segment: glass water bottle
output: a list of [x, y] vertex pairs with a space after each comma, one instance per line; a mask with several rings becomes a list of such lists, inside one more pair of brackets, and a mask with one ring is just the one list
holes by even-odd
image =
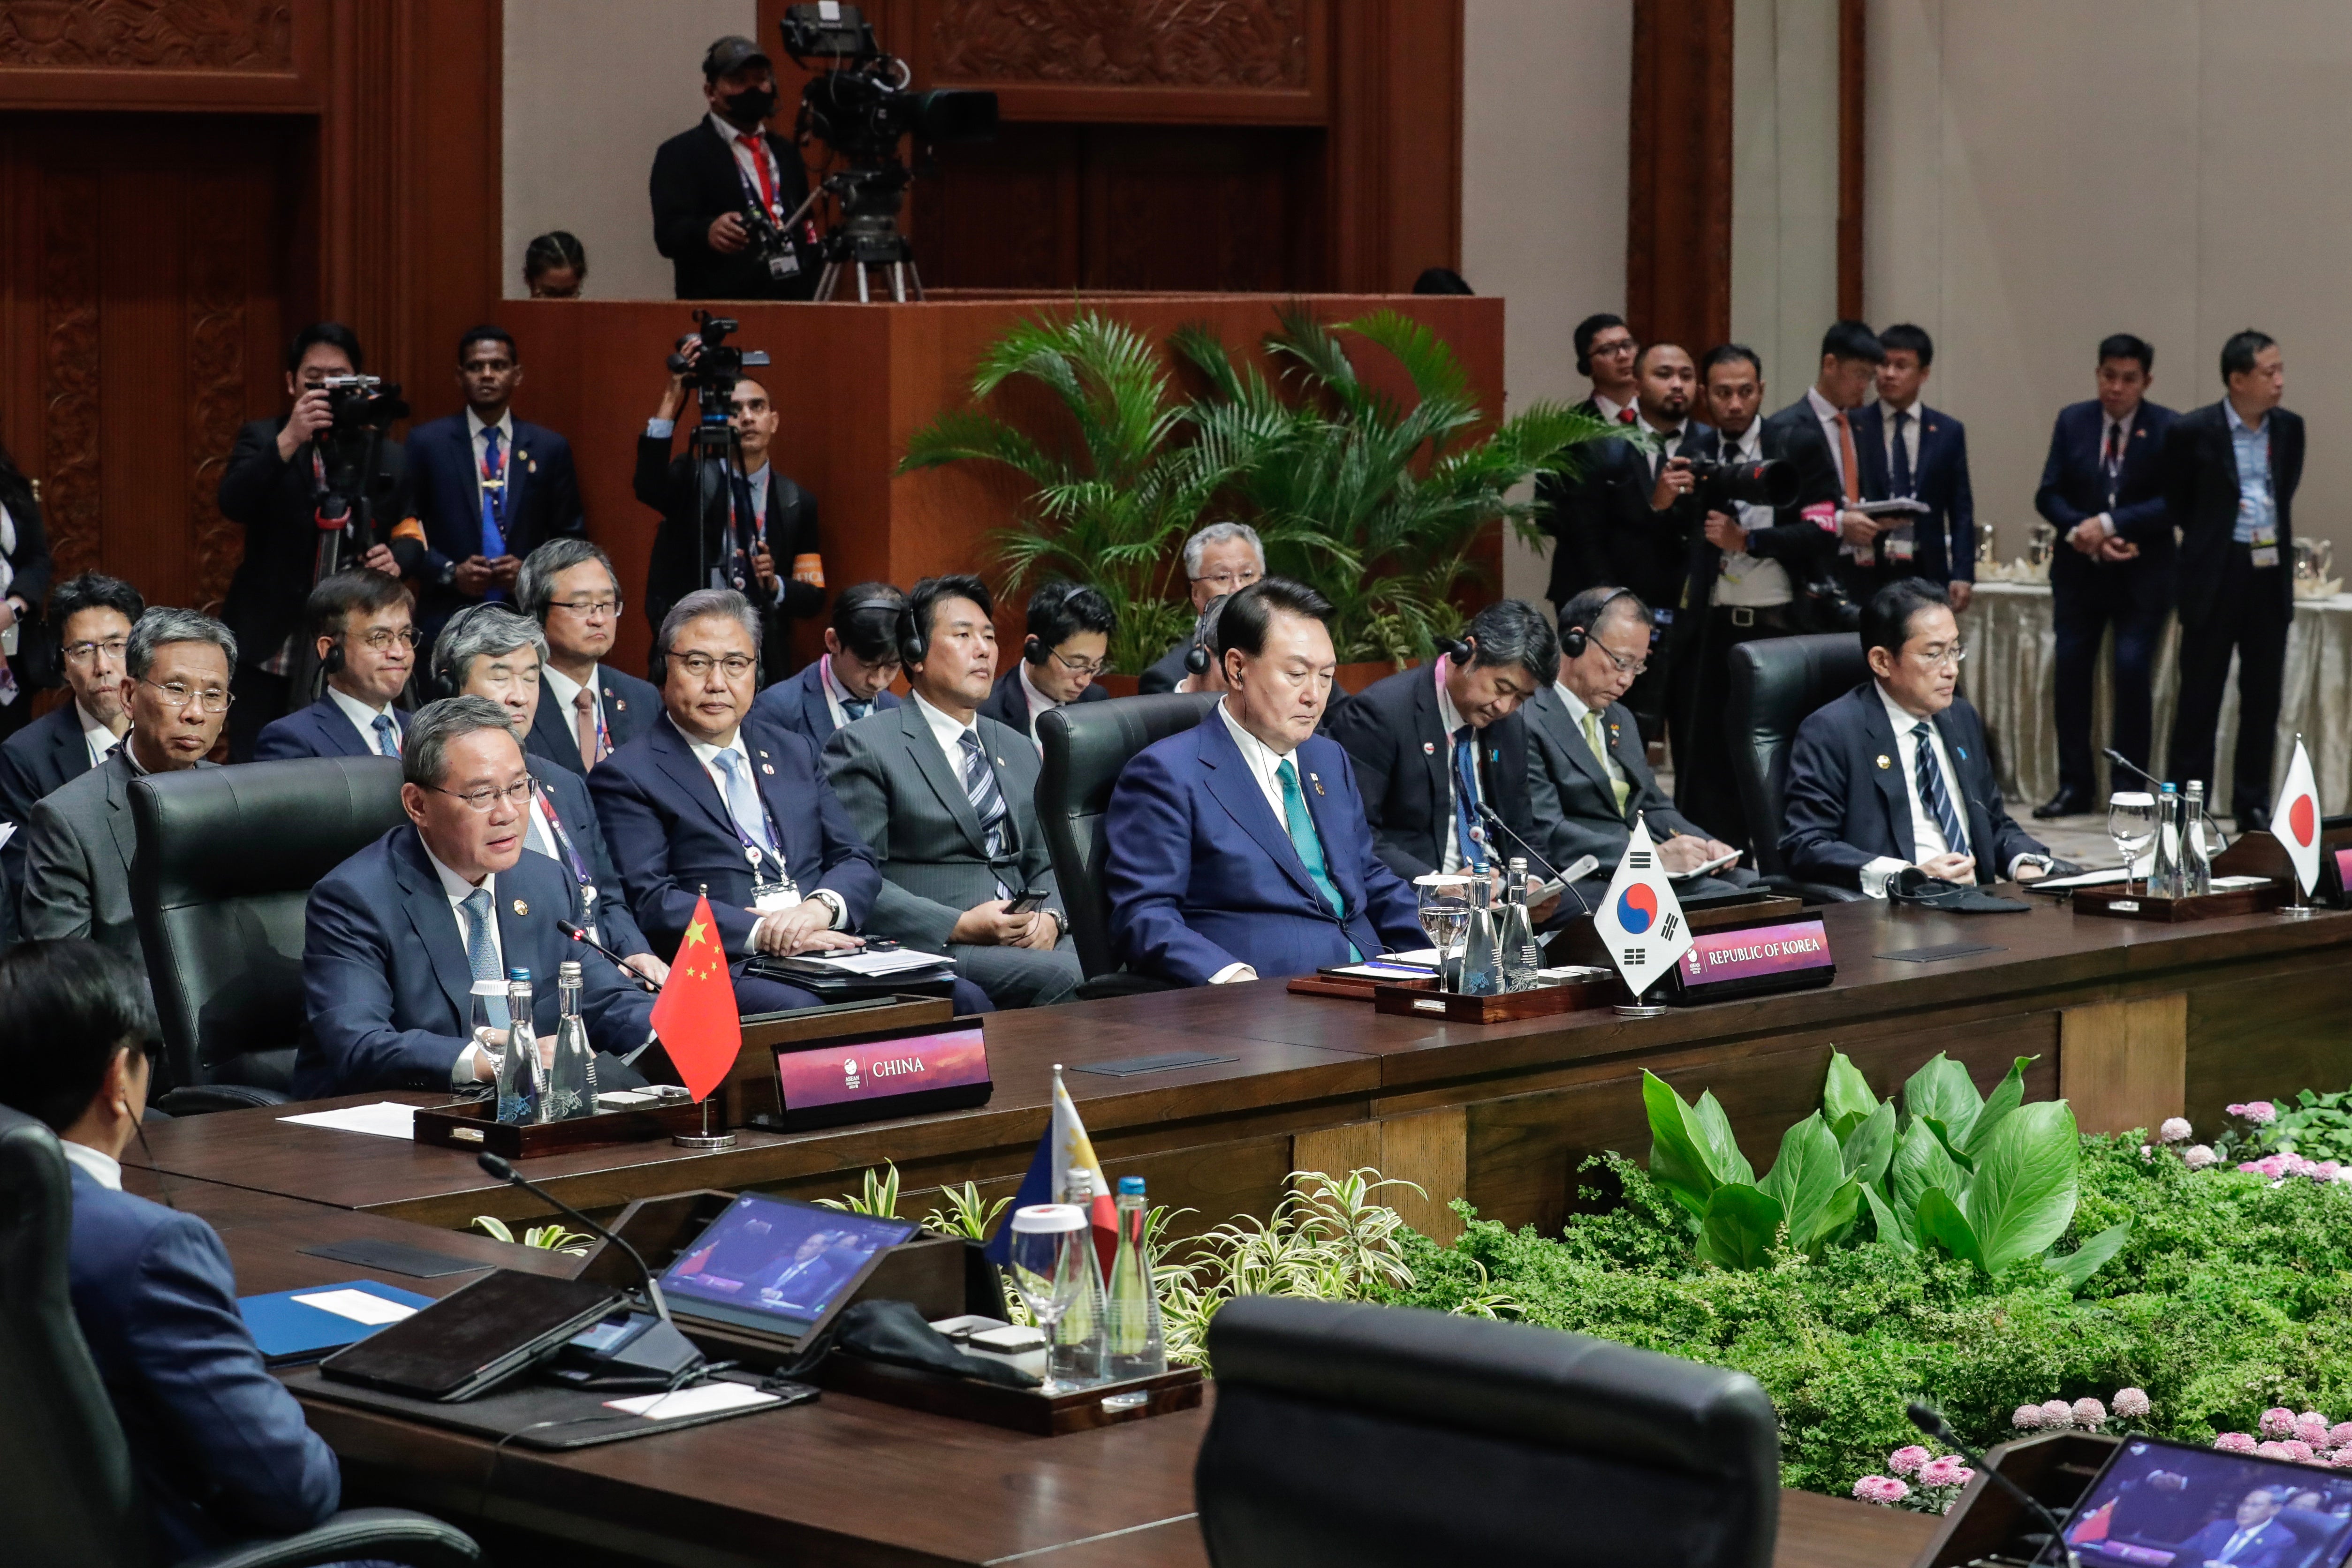
[[1118, 1234], [1106, 1311], [1106, 1349], [1102, 1372], [1114, 1381], [1157, 1375], [1168, 1370], [1164, 1334], [1153, 1279], [1153, 1263], [1144, 1233], [1147, 1207], [1142, 1177], [1126, 1176], [1119, 1178], [1116, 1203]]
[[[1085, 1287], [1055, 1326], [1049, 1348], [1049, 1376], [1055, 1385], [1081, 1385], [1099, 1382], [1104, 1377], [1106, 1292], [1089, 1223], [1085, 1249]], [[1084, 1166], [1071, 1166], [1066, 1175], [1065, 1202], [1092, 1216], [1094, 1196], [1092, 1172]]]
[[546, 1121], [560, 1121], [594, 1114], [596, 1092], [594, 1057], [580, 1009], [583, 981], [581, 964], [576, 960], [563, 960], [560, 966], [558, 978], [561, 1017], [548, 1076]]
[[544, 1120], [544, 1074], [532, 1026], [532, 988], [530, 971], [522, 967], [509, 969], [507, 993], [509, 1020], [507, 1046], [499, 1063], [498, 1074], [499, 1120], [503, 1123], [528, 1124]]
[[1526, 859], [1514, 857], [1507, 863], [1506, 901], [1500, 922], [1501, 968], [1504, 990], [1517, 991], [1532, 988], [1539, 983], [1536, 975], [1543, 961], [1528, 907], [1528, 875]]
[[1496, 995], [1507, 989], [1501, 966], [1500, 940], [1494, 907], [1492, 883], [1483, 877], [1473, 880], [1458, 989], [1463, 995]]

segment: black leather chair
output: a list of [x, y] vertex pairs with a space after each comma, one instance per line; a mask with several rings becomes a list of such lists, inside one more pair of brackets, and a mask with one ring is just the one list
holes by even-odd
[[1379, 1568], [1476, 1563], [1483, 1568], [1620, 1568], [1628, 1563], [1675, 1564], [1675, 1568], [1766, 1568], [1772, 1561], [1780, 1493], [1776, 1416], [1765, 1393], [1750, 1376], [1557, 1331], [1423, 1311], [1246, 1296], [1219, 1310], [1207, 1338], [1217, 1385], [1216, 1407], [1195, 1467], [1196, 1508], [1214, 1568]]
[[128, 793], [137, 837], [131, 875], [136, 917], [164, 1037], [166, 1092], [157, 1107], [175, 1115], [285, 1100], [304, 1016], [302, 967], [307, 898], [314, 883], [405, 817], [399, 803], [400, 766], [389, 758], [351, 758], [263, 762], [152, 776], [134, 781]]
[[1762, 640], [1738, 644], [1730, 650], [1729, 695], [1726, 716], [1733, 770], [1748, 822], [1758, 867], [1771, 886], [1818, 902], [1852, 901], [1863, 896], [1853, 890], [1792, 879], [1778, 841], [1786, 819], [1786, 789], [1790, 751], [1799, 727], [1812, 712], [1869, 678], [1869, 668], [1857, 633], [1825, 633]]
[[[31, 1117], [0, 1106], [0, 1505], [6, 1516], [6, 1561], [15, 1568], [150, 1568], [154, 1563], [128, 1448], [111, 1403], [79, 1329], [68, 1285], [72, 1201], [68, 1167], [49, 1128]], [[467, 1534], [426, 1515], [389, 1508], [340, 1512], [323, 1525], [294, 1537], [222, 1549], [184, 1561], [177, 1568], [289, 1568], [355, 1560], [384, 1560], [421, 1568], [460, 1568], [480, 1563], [479, 1550]]]
[[1100, 875], [1108, 848], [1100, 830], [1113, 788], [1129, 758], [1162, 738], [1195, 727], [1218, 698], [1213, 694], [1165, 694], [1068, 705], [1044, 714], [1036, 727], [1044, 751], [1035, 804], [1063, 899], [1072, 917], [1072, 935], [1082, 968], [1090, 980], [1106, 982], [1083, 994], [1164, 988], [1150, 977], [1125, 976], [1110, 945], [1108, 904]]

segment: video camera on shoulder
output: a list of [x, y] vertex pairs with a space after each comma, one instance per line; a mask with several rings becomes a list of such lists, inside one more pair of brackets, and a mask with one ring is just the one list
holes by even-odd
[[1686, 460], [1696, 488], [1708, 510], [1724, 511], [1736, 503], [1778, 509], [1795, 503], [1801, 484], [1794, 466], [1784, 460], [1727, 461], [1695, 455]]
[[[740, 329], [735, 319], [719, 318], [698, 308], [692, 313], [698, 330], [678, 340], [679, 350], [667, 356], [667, 367], [673, 375], [681, 375], [696, 392], [704, 420], [726, 420], [730, 415], [734, 387], [746, 367], [761, 368], [771, 365], [770, 354], [762, 350], [747, 350], [726, 344], [728, 337]], [[698, 351], [690, 356], [684, 351], [688, 343], [699, 343]]]

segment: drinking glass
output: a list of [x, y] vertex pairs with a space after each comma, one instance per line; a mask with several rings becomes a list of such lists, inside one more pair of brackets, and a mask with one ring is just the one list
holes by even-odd
[[491, 1069], [493, 1082], [503, 1061], [505, 1045], [504, 1031], [494, 1029], [488, 1005], [492, 998], [503, 1001], [506, 996], [505, 981], [474, 981], [470, 994], [469, 1026], [473, 1042], [478, 1045]]
[[[1045, 1204], [1017, 1208], [1013, 1218], [1009, 1271], [1015, 1290], [1051, 1346], [1058, 1321], [1087, 1293], [1094, 1260], [1087, 1213], [1074, 1204]], [[1047, 1376], [1041, 1391], [1051, 1396], [1078, 1385]]]
[[2107, 828], [2125, 866], [2124, 892], [2130, 894], [2134, 863], [2153, 845], [2157, 831], [2157, 803], [2154, 795], [2139, 791], [2123, 791], [2111, 794]]
[[1470, 913], [1471, 878], [1433, 873], [1415, 878], [1418, 920], [1439, 956], [1440, 987], [1448, 990], [1458, 988], [1458, 948], [1466, 935]]

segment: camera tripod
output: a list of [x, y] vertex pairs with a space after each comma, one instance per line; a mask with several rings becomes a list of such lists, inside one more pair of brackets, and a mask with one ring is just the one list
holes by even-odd
[[812, 298], [821, 303], [837, 298], [845, 274], [855, 274], [857, 301], [872, 303], [885, 281], [891, 302], [921, 302], [925, 297], [911, 247], [898, 227], [898, 218], [910, 174], [902, 164], [878, 167], [854, 167], [828, 175], [783, 225], [786, 233], [828, 192], [840, 202], [843, 217], [819, 245], [824, 265]]

